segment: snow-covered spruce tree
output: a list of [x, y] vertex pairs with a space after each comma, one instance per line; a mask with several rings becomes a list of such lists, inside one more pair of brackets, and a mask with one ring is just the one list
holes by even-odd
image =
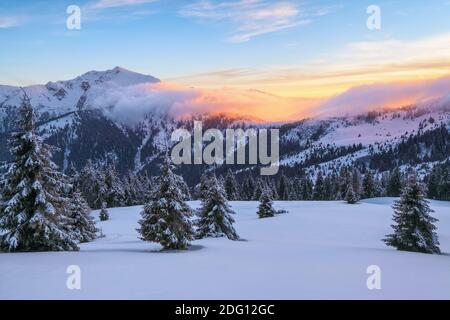
[[276, 214], [276, 210], [273, 207], [273, 203], [269, 193], [265, 190], [264, 190], [261, 196], [259, 201], [260, 201], [258, 209], [257, 214], [260, 218], [265, 218], [272, 217]]
[[89, 158], [86, 165], [81, 171], [79, 179], [79, 184], [80, 190], [91, 208], [97, 209], [101, 208], [102, 204], [106, 199], [107, 190], [104, 182], [105, 178], [102, 171], [97, 168]]
[[373, 198], [375, 196], [376, 190], [375, 179], [373, 174], [370, 170], [365, 173], [362, 184], [363, 186], [363, 197], [367, 199], [369, 198]]
[[161, 174], [156, 181], [158, 186], [152, 195], [150, 201], [146, 204], [142, 213], [142, 219], [139, 221], [140, 227], [138, 231], [142, 240], [160, 243], [166, 249], [176, 249], [180, 250], [187, 249], [189, 245], [189, 241], [194, 239], [194, 232], [190, 218], [192, 215], [192, 210], [184, 200], [185, 196], [180, 189], [179, 184], [181, 177], [173, 173], [169, 156], [166, 153], [161, 169]]
[[99, 219], [102, 221], [106, 221], [109, 220], [109, 214], [107, 210], [107, 203], [105, 202], [103, 202], [102, 205], [99, 215]]
[[206, 198], [202, 200], [202, 207], [200, 208], [198, 213], [199, 217], [197, 224], [197, 232], [196, 237], [200, 239], [208, 237], [220, 237], [225, 236], [232, 240], [237, 240], [239, 237], [233, 226], [234, 220], [230, 214], [234, 214], [227, 202], [225, 191], [218, 182], [215, 175], [212, 173], [209, 184], [210, 188], [207, 193]]
[[239, 200], [239, 191], [235, 176], [231, 170], [229, 169], [226, 175], [225, 180], [225, 189], [227, 198], [229, 201], [238, 200]]
[[325, 198], [325, 188], [323, 176], [322, 171], [319, 171], [317, 176], [316, 181], [314, 186], [313, 197], [314, 200], [324, 200]]
[[99, 231], [96, 227], [95, 221], [91, 215], [91, 210], [86, 201], [78, 190], [74, 189], [70, 195], [70, 208], [69, 206], [70, 217], [72, 220], [71, 224], [77, 240], [82, 243], [92, 241], [97, 237], [96, 233]]
[[68, 194], [69, 202], [69, 216], [71, 219], [71, 224], [72, 228], [77, 240], [82, 243], [87, 242], [94, 240], [97, 236], [97, 232], [99, 231], [96, 227], [95, 221], [91, 215], [91, 209], [86, 201], [80, 191], [77, 183], [79, 176], [77, 172], [73, 166], [69, 169], [69, 173], [71, 187]]
[[29, 99], [25, 94], [19, 112], [19, 119], [17, 123], [17, 132], [13, 134], [9, 142], [12, 159], [7, 172], [2, 180], [2, 202], [0, 210], [0, 229], [3, 233], [0, 237], [0, 251], [69, 251], [78, 250], [75, 237], [72, 231], [71, 220], [69, 216], [69, 203], [64, 194], [69, 188], [66, 178], [57, 171], [57, 167], [51, 160], [51, 150], [35, 132], [35, 122], [34, 113]]
[[345, 201], [349, 204], [356, 204], [358, 201], [358, 197], [355, 193], [353, 189], [353, 185], [349, 183], [347, 191], [345, 198]]
[[395, 247], [399, 250], [435, 254], [440, 254], [439, 244], [434, 223], [438, 221], [430, 215], [433, 211], [429, 206], [428, 202], [425, 198], [425, 191], [423, 185], [417, 181], [417, 177], [413, 174], [408, 177], [407, 183], [402, 192], [400, 200], [396, 201], [393, 206], [394, 212], [393, 221], [396, 223], [392, 226], [394, 233], [387, 236], [383, 241], [389, 246]]

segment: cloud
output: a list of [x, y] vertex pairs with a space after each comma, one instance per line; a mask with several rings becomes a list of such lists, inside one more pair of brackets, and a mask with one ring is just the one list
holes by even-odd
[[335, 97], [329, 99], [320, 105], [315, 111], [322, 116], [338, 116], [362, 114], [366, 112], [375, 110], [394, 109], [416, 104], [429, 103], [438, 99], [446, 97], [450, 94], [450, 76], [439, 79], [409, 82], [402, 82], [388, 83], [369, 85], [353, 88]]
[[16, 17], [0, 17], [0, 29], [5, 29], [15, 27], [20, 25], [23, 21], [23, 19]]
[[329, 13], [325, 8], [318, 8], [312, 11], [301, 8], [296, 4], [291, 1], [279, 1], [275, 2], [263, 0], [216, 1], [202, 0], [187, 5], [180, 10], [180, 14], [185, 17], [208, 21], [229, 22], [232, 26], [233, 30], [231, 34], [226, 40], [237, 43], [241, 42], [245, 42], [257, 36], [307, 24], [311, 22], [310, 18], [313, 16], [319, 16]]
[[126, 6], [137, 5], [153, 2], [158, 1], [159, 0], [98, 0], [92, 7], [96, 9], [102, 9], [120, 7]]
[[249, 118], [271, 121], [292, 120], [291, 116], [302, 110], [306, 112], [318, 103], [314, 101], [284, 98], [255, 90], [241, 90], [229, 88], [224, 88], [211, 90], [185, 87], [164, 82], [155, 84], [143, 84], [125, 87], [113, 87], [99, 95], [91, 102], [91, 106], [105, 106], [112, 117], [127, 123], [136, 123], [143, 119], [148, 113], [168, 113], [178, 118], [185, 118], [194, 114], [213, 113], [224, 113], [243, 116]]

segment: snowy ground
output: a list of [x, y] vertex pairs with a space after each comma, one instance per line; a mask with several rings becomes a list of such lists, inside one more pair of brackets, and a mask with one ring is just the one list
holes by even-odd
[[[387, 247], [379, 240], [390, 231], [392, 199], [372, 199], [357, 205], [348, 205], [341, 202], [276, 202], [277, 209], [287, 209], [290, 213], [259, 221], [255, 215], [257, 202], [232, 202], [236, 212], [236, 230], [245, 241], [234, 242], [224, 239], [207, 239], [194, 242], [190, 252], [159, 252], [159, 245], [140, 241], [135, 230], [141, 207], [110, 209], [111, 220], [100, 224], [106, 237], [81, 246], [81, 251], [72, 253], [28, 253], [0, 254], [0, 299], [223, 299], [433, 299], [450, 299], [450, 202], [431, 202], [440, 221], [438, 228], [442, 251], [446, 253], [442, 256], [400, 252]], [[66, 285], [68, 265], [78, 265], [81, 269], [82, 290], [67, 290]], [[366, 270], [369, 265], [378, 265], [381, 269], [381, 290], [368, 290], [366, 286], [367, 275]]]

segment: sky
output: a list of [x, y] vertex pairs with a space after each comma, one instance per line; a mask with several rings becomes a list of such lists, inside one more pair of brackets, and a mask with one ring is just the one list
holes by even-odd
[[[301, 0], [274, 1], [268, 0], [82, 0], [59, 1], [27, 0], [0, 0], [0, 85], [29, 85], [73, 78], [90, 70], [104, 70], [119, 66], [138, 72], [154, 76], [167, 82], [214, 91], [223, 88], [239, 90], [256, 90], [288, 100], [295, 99], [307, 104], [333, 97], [355, 87], [394, 83], [401, 86], [407, 83], [441, 78], [450, 75], [450, 0], [373, 0], [369, 1]], [[66, 8], [76, 4], [81, 10], [81, 30], [68, 30], [66, 23], [69, 15]], [[380, 9], [380, 29], [368, 28], [367, 22], [374, 12], [366, 12], [372, 4]]]

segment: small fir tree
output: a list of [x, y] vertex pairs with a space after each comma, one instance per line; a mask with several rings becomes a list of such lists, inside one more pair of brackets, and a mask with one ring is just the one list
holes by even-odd
[[383, 241], [389, 246], [395, 247], [399, 250], [435, 254], [440, 254], [439, 243], [435, 224], [438, 220], [429, 215], [434, 211], [429, 206], [428, 202], [425, 198], [425, 191], [423, 185], [418, 182], [415, 175], [411, 175], [408, 179], [407, 184], [402, 191], [400, 200], [396, 201], [393, 206], [394, 212], [393, 221], [396, 223], [392, 225], [394, 233], [387, 236]]
[[257, 213], [259, 217], [260, 218], [264, 218], [273, 217], [276, 213], [276, 211], [273, 207], [273, 203], [271, 198], [269, 194], [266, 190], [264, 190], [259, 201], [259, 205]]
[[71, 193], [70, 212], [70, 217], [72, 220], [72, 226], [77, 240], [82, 243], [87, 242], [94, 240], [97, 236], [98, 229], [96, 227], [95, 222], [91, 215], [91, 210], [86, 201], [82, 196], [79, 191], [76, 190]]
[[228, 204], [225, 196], [225, 192], [216, 179], [215, 175], [211, 175], [211, 180], [209, 184], [210, 188], [204, 200], [202, 202], [202, 206], [199, 212], [199, 219], [197, 223], [197, 238], [214, 237], [220, 237], [225, 236], [232, 240], [237, 240], [239, 237], [233, 226], [234, 220], [231, 214], [235, 214], [234, 213]]
[[225, 188], [226, 196], [229, 201], [239, 200], [239, 191], [235, 176], [231, 170], [229, 169], [225, 178]]
[[109, 220], [109, 214], [107, 208], [107, 204], [108, 203], [104, 202], [102, 203], [102, 207], [99, 214], [99, 218], [101, 221], [105, 221]]
[[191, 221], [192, 211], [184, 199], [185, 196], [178, 186], [182, 178], [173, 173], [169, 156], [166, 153], [161, 169], [161, 175], [157, 180], [157, 189], [151, 196], [151, 200], [146, 204], [142, 213], [142, 219], [139, 221], [140, 227], [138, 231], [142, 240], [160, 243], [166, 249], [173, 249], [184, 250], [188, 248], [190, 242], [194, 237], [194, 233]]
[[356, 204], [358, 202], [358, 198], [353, 189], [353, 188], [352, 184], [349, 184], [348, 187], [347, 192], [345, 197], [345, 201], [349, 204]]

